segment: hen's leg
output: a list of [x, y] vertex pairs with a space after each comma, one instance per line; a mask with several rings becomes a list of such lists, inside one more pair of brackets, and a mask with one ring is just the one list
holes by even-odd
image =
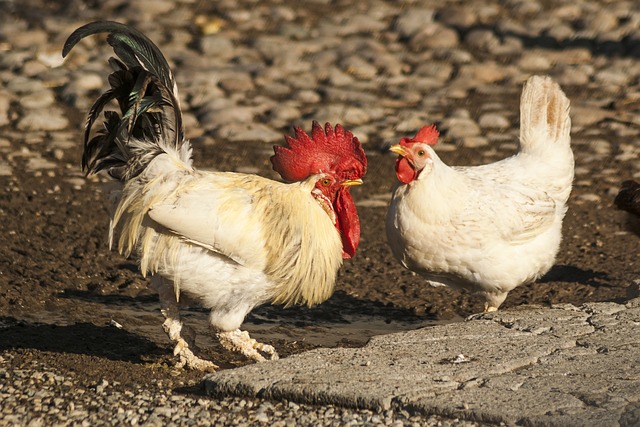
[[165, 318], [163, 328], [171, 341], [175, 343], [174, 355], [179, 357], [178, 367], [185, 367], [198, 370], [207, 371], [214, 371], [219, 367], [212, 362], [201, 359], [194, 355], [187, 342], [183, 337], [183, 325], [180, 320], [179, 309], [172, 283], [158, 276], [153, 276], [152, 283], [158, 292], [161, 306], [161, 311]]
[[259, 352], [261, 352], [268, 356], [269, 360], [276, 360], [279, 358], [277, 352], [271, 345], [261, 343], [250, 337], [248, 332], [238, 329], [226, 332], [218, 332], [217, 335], [222, 346], [229, 351], [239, 352], [248, 358], [259, 362], [266, 361], [265, 357]]
[[490, 305], [489, 303], [485, 303], [484, 306], [484, 313], [488, 313], [493, 312], [498, 310], [498, 307]]

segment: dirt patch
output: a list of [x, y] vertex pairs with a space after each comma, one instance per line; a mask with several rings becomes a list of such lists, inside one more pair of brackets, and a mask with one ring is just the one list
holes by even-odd
[[[162, 331], [157, 297], [137, 271], [136, 263], [108, 250], [106, 241], [108, 217], [100, 187], [95, 181], [78, 187], [76, 170], [61, 170], [50, 176], [37, 176], [16, 169], [14, 177], [1, 177], [0, 214], [5, 242], [0, 248], [0, 327], [3, 336], [0, 351], [12, 349], [19, 355], [13, 361], [17, 366], [34, 361], [75, 373], [92, 385], [103, 378], [127, 388], [143, 384], [161, 387], [187, 388], [199, 383], [200, 373], [175, 371], [169, 343]], [[456, 321], [481, 310], [481, 304], [466, 293], [428, 287], [421, 278], [405, 270], [395, 261], [387, 248], [383, 228], [386, 208], [367, 203], [359, 208], [363, 230], [362, 242], [356, 258], [346, 262], [339, 275], [337, 291], [329, 301], [312, 309], [297, 307], [290, 309], [270, 306], [258, 308], [249, 316], [245, 325], [255, 338], [273, 344], [283, 357], [318, 346], [360, 346], [374, 335], [433, 325], [440, 322]], [[612, 208], [612, 183], [598, 182], [588, 192], [601, 196], [601, 203], [579, 203], [580, 187], [574, 189], [564, 229], [565, 236], [557, 265], [540, 282], [511, 291], [503, 307], [531, 304], [581, 303], [596, 301], [625, 301], [627, 288], [638, 276], [637, 255], [638, 235], [627, 230], [627, 215]], [[262, 175], [275, 177], [268, 164], [268, 147], [251, 145], [203, 147], [196, 142], [197, 163], [204, 167], [215, 166], [222, 170], [256, 167]], [[365, 185], [353, 190], [355, 200], [385, 200], [393, 181], [393, 158], [370, 149], [370, 168]], [[199, 333], [200, 353], [228, 369], [248, 362], [223, 350], [207, 333], [205, 310], [188, 306], [184, 317]], [[442, 156], [451, 163], [465, 163], [478, 158], [472, 150], [459, 150]]]

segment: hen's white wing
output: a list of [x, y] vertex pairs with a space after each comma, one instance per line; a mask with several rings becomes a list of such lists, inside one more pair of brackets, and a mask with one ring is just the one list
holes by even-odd
[[[477, 182], [469, 188], [470, 193], [465, 206], [460, 213], [459, 221], [464, 224], [465, 232], [472, 234], [483, 235], [487, 239], [496, 237], [516, 245], [526, 243], [550, 228], [556, 219], [556, 202], [544, 191], [519, 185], [501, 184], [487, 186], [486, 182]], [[490, 236], [492, 229], [496, 236]]]

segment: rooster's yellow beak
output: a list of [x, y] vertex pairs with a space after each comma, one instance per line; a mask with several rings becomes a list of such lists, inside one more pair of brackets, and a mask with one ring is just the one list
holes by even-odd
[[389, 150], [390, 151], [399, 155], [403, 157], [405, 157], [409, 154], [406, 149], [402, 146], [398, 144], [397, 144], [390, 147]]
[[362, 185], [363, 183], [362, 179], [358, 179], [354, 180], [348, 180], [344, 181], [341, 185], [346, 187]]

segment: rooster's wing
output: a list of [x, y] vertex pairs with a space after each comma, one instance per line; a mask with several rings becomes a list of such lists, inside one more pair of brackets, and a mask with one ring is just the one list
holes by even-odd
[[152, 205], [147, 215], [154, 221], [191, 244], [197, 245], [225, 256], [242, 265], [255, 265], [260, 259], [262, 235], [261, 230], [261, 214], [256, 212], [255, 191], [241, 186], [225, 185], [234, 180], [219, 176], [216, 180], [206, 179], [182, 189], [172, 198]]

